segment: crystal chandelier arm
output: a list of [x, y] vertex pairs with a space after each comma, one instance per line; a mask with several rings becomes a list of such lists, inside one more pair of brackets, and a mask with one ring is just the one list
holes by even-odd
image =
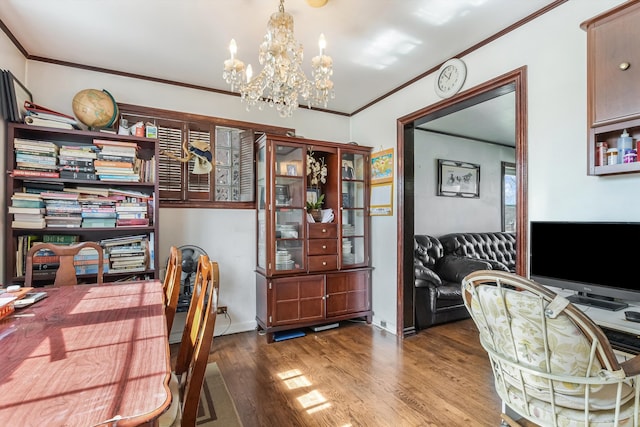
[[327, 107], [328, 99], [335, 97], [331, 77], [333, 73], [331, 56], [325, 55], [326, 41], [323, 33], [319, 38], [320, 54], [312, 59], [312, 80], [309, 80], [302, 69], [303, 51], [302, 45], [295, 40], [293, 17], [284, 10], [284, 0], [280, 0], [278, 11], [272, 14], [267, 25], [267, 30], [259, 49], [259, 62], [264, 68], [252, 79], [249, 65], [245, 68], [244, 63], [236, 58], [237, 46], [233, 39], [229, 47], [231, 57], [224, 61], [223, 77], [233, 90], [238, 87], [242, 102], [247, 103], [247, 108], [257, 105], [260, 110], [265, 104], [276, 108], [281, 117], [290, 117], [299, 104], [298, 98], [305, 100], [310, 108], [312, 104]]

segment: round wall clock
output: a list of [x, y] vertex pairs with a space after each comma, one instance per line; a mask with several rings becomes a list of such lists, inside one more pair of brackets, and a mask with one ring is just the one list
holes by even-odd
[[436, 75], [435, 86], [435, 91], [437, 95], [443, 98], [451, 97], [459, 91], [463, 85], [466, 77], [466, 66], [464, 62], [456, 58], [452, 58], [444, 63], [440, 68]]

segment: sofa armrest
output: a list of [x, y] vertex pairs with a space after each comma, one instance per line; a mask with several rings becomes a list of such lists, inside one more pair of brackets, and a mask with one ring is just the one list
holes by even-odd
[[442, 285], [442, 282], [439, 276], [432, 270], [415, 262], [414, 269], [415, 287], [425, 287], [431, 285], [438, 287]]
[[445, 280], [458, 283], [462, 283], [462, 279], [472, 272], [479, 270], [492, 270], [492, 265], [488, 261], [467, 257], [463, 257], [452, 255], [445, 255], [439, 262], [437, 266], [437, 271], [440, 277]]

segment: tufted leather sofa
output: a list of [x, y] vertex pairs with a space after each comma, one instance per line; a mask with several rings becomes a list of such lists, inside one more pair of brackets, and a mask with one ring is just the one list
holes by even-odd
[[417, 329], [422, 329], [438, 324], [468, 318], [469, 314], [463, 304], [461, 288], [462, 279], [471, 272], [478, 270], [490, 270], [515, 271], [515, 237], [512, 233], [494, 232], [484, 233], [451, 233], [438, 238], [427, 235], [414, 235], [414, 272], [416, 325]]
[[448, 254], [479, 259], [489, 262], [494, 270], [498, 270], [510, 272], [515, 272], [516, 268], [516, 241], [514, 233], [504, 232], [491, 232], [469, 233], [451, 233], [438, 237], [443, 246], [445, 254]]

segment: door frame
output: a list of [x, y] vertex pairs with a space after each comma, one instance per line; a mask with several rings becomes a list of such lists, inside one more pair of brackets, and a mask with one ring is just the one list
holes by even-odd
[[416, 334], [415, 319], [415, 298], [413, 272], [414, 198], [415, 193], [414, 180], [414, 130], [416, 122], [425, 121], [427, 116], [431, 120], [478, 103], [478, 99], [489, 99], [514, 90], [515, 94], [515, 151], [517, 198], [516, 214], [517, 218], [516, 233], [516, 274], [526, 277], [527, 272], [528, 244], [527, 155], [528, 151], [527, 132], [527, 100], [526, 81], [527, 67], [523, 66], [465, 91], [402, 117], [397, 120], [397, 176], [397, 233], [398, 237], [397, 254], [397, 305], [396, 332], [398, 336], [404, 337]]

